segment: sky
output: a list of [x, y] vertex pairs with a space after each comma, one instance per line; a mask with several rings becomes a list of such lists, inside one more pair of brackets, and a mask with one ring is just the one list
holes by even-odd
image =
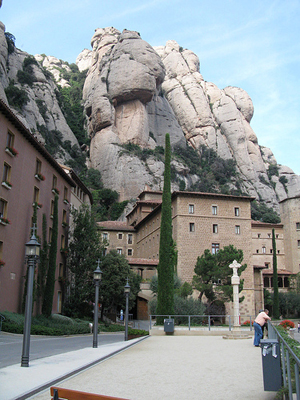
[[252, 99], [254, 106], [254, 115], [251, 125], [258, 138], [258, 144], [271, 148], [278, 163], [289, 167], [300, 176], [300, 162], [299, 158], [300, 136], [300, 0], [250, 0], [150, 0], [146, 2], [139, 0], [3, 0], [0, 17], [8, 32], [12, 33], [16, 39], [16, 47], [33, 55], [43, 53], [73, 63], [84, 48], [91, 49], [90, 41], [95, 29], [112, 26], [121, 31], [127, 29], [139, 32], [142, 38], [152, 46], [164, 45], [169, 40], [174, 40], [182, 47], [191, 50], [200, 58], [200, 71], [205, 81], [213, 82], [221, 89], [227, 86], [235, 86], [244, 89]]

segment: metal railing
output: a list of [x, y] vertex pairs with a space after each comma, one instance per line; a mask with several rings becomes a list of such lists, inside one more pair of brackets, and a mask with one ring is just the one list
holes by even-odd
[[268, 339], [277, 339], [279, 343], [281, 351], [281, 366], [283, 382], [284, 388], [288, 389], [288, 399], [291, 400], [293, 399], [293, 390], [296, 394], [298, 400], [300, 399], [300, 382], [299, 375], [300, 359], [296, 355], [291, 348], [277, 330], [275, 326], [268, 320]]
[[[233, 330], [232, 329], [232, 325], [233, 317], [230, 315], [150, 315], [150, 329], [152, 329], [152, 323], [154, 318], [158, 317], [162, 317], [171, 319], [174, 319], [174, 325], [181, 326], [188, 326], [188, 330], [190, 331], [191, 327], [195, 327], [208, 328], [209, 332], [211, 329], [211, 327], [217, 328], [218, 327], [228, 327], [229, 331]], [[253, 329], [252, 324], [252, 318], [250, 315], [248, 318], [250, 322], [249, 326], [244, 326], [245, 328], [249, 328], [250, 332]], [[220, 321], [215, 321], [222, 319], [224, 323], [219, 324]], [[185, 320], [183, 323], [183, 318]]]
[[0, 333], [2, 329], [2, 321], [6, 320], [5, 319], [5, 318], [1, 313], [0, 316]]

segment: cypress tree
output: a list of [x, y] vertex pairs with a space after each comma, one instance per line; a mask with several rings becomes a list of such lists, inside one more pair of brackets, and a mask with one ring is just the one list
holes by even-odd
[[[174, 247], [172, 239], [172, 224], [171, 201], [171, 153], [170, 138], [169, 134], [166, 134], [165, 139], [165, 161], [164, 182], [162, 200], [160, 235], [159, 256], [158, 273], [158, 283], [157, 306], [156, 313], [159, 315], [168, 315], [174, 313]], [[163, 321], [163, 317], [157, 319], [160, 325]]]
[[273, 288], [274, 292], [273, 305], [273, 316], [275, 319], [279, 319], [280, 315], [279, 308], [279, 302], [278, 283], [277, 262], [276, 246], [275, 235], [275, 230], [273, 227], [272, 232], [272, 238], [273, 258]]
[[46, 278], [48, 262], [48, 253], [47, 230], [47, 221], [46, 214], [43, 214], [42, 227], [42, 243], [40, 255], [40, 260], [38, 269], [37, 284], [37, 298], [36, 296], [37, 311], [39, 314], [44, 295]]
[[58, 195], [55, 195], [54, 204], [53, 216], [52, 235], [49, 253], [49, 260], [47, 277], [43, 302], [42, 310], [42, 314], [46, 316], [51, 316], [52, 310], [54, 291], [55, 282], [56, 262], [57, 249], [58, 229]]

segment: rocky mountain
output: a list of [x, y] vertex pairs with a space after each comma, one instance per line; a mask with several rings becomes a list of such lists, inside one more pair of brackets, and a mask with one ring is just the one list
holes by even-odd
[[[153, 48], [135, 32], [126, 30], [122, 32], [111, 28], [96, 29], [91, 41], [92, 50], [84, 49], [75, 62], [81, 72], [87, 70], [82, 97], [86, 119], [86, 126], [90, 140], [88, 165], [100, 171], [105, 186], [118, 192], [121, 200], [135, 198], [147, 185], [154, 190], [161, 190], [164, 166], [158, 150], [164, 145], [164, 133], [170, 133], [174, 156], [172, 163], [173, 173], [173, 189], [177, 190], [183, 187], [188, 190], [195, 188], [203, 178], [190, 164], [177, 155], [189, 146], [195, 150], [200, 164], [206, 149], [211, 149], [218, 159], [233, 166], [235, 170], [226, 183], [226, 190], [250, 194], [278, 211], [278, 201], [300, 194], [300, 177], [289, 168], [278, 164], [271, 150], [258, 144], [258, 140], [250, 125], [254, 110], [253, 104], [249, 96], [244, 90], [234, 87], [219, 88], [212, 83], [205, 81], [199, 70], [199, 59], [192, 51], [182, 48], [174, 41], [168, 41], [165, 46]], [[21, 111], [29, 126], [36, 135], [42, 125], [49, 131], [61, 131], [63, 141], [70, 140], [74, 145], [78, 141], [68, 126], [56, 98], [56, 85], [66, 87], [70, 84], [61, 74], [69, 68], [68, 64], [55, 58], [42, 55], [35, 56], [37, 63], [33, 65], [34, 82], [31, 86], [20, 83], [20, 70], [24, 69], [24, 59], [29, 55], [17, 49], [9, 55], [3, 27], [0, 31], [0, 67], [2, 72], [0, 78], [0, 94], [3, 99], [10, 82], [14, 81], [14, 85], [28, 93], [29, 101], [22, 107]], [[70, 157], [61, 147], [60, 157]], [[221, 190], [217, 182], [213, 190]], [[41, 104], [45, 106], [41, 114]], [[50, 70], [52, 78], [47, 75]]]

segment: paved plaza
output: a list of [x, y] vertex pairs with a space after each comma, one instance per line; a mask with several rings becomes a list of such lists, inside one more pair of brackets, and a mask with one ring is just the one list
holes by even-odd
[[[32, 361], [29, 368], [21, 368], [19, 364], [0, 369], [0, 399], [34, 398], [35, 400], [50, 399], [50, 393], [49, 388], [52, 382], [77, 370], [85, 369], [55, 384], [58, 386], [83, 391], [108, 395], [133, 400], [184, 399], [218, 399], [222, 400], [241, 399], [257, 399], [261, 400], [274, 399], [276, 392], [264, 392], [261, 355], [261, 349], [253, 346], [253, 339], [226, 340], [219, 336], [169, 336], [152, 336], [142, 339], [135, 339], [131, 341], [105, 345], [95, 349], [87, 348]], [[30, 398], [29, 392], [42, 387], [46, 389]], [[88, 368], [84, 368], [91, 363], [95, 363]]]

